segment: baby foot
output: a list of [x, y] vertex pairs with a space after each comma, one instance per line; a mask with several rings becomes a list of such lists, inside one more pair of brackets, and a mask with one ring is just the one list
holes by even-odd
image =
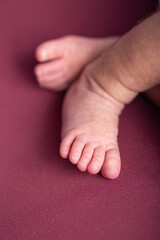
[[117, 39], [117, 37], [112, 37], [104, 39], [93, 39], [84, 37], [72, 36], [66, 36], [61, 38], [43, 43], [36, 49], [36, 56], [37, 60], [42, 63], [36, 66], [34, 70], [36, 77], [38, 81], [41, 86], [55, 90], [63, 90], [68, 87], [71, 81], [76, 77], [77, 77], [80, 72], [87, 63], [95, 59], [99, 55], [100, 55], [102, 51], [113, 44]]
[[82, 171], [87, 171], [92, 174], [97, 174], [101, 170], [102, 175], [106, 178], [114, 179], [118, 177], [121, 167], [121, 163], [119, 149], [117, 142], [118, 128], [119, 116], [124, 106], [124, 105], [116, 100], [102, 89], [98, 83], [94, 79], [89, 76], [87, 71], [84, 71], [78, 80], [73, 83], [66, 94], [63, 105], [62, 114], [63, 119], [62, 134], [62, 139], [60, 147], [60, 155], [64, 158], [69, 158], [70, 162], [77, 165], [78, 169]]

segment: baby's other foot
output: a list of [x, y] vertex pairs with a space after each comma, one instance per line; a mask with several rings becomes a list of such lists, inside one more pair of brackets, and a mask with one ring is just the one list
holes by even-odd
[[117, 141], [119, 117], [124, 105], [113, 98], [100, 87], [94, 79], [89, 77], [87, 73], [84, 72], [77, 81], [72, 84], [67, 93], [64, 100], [62, 114], [63, 123], [62, 128], [62, 139], [60, 147], [60, 153], [63, 158], [69, 158], [70, 162], [77, 165], [78, 169], [82, 171], [87, 171], [92, 174], [97, 174], [101, 170], [102, 175], [106, 178], [114, 179], [118, 177], [121, 167], [121, 163], [119, 149]]
[[103, 39], [94, 39], [85, 37], [73, 36], [66, 36], [61, 38], [45, 42], [39, 45], [36, 50], [36, 58], [40, 63], [35, 67], [34, 71], [39, 84], [43, 87], [49, 88], [55, 90], [63, 90], [68, 87], [70, 83], [80, 72], [87, 63], [93, 60], [101, 54], [103, 50], [112, 45], [117, 39], [117, 37], [111, 37]]

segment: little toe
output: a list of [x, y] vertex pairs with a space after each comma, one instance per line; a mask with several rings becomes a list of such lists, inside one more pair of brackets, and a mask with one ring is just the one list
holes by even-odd
[[72, 134], [67, 134], [62, 140], [60, 146], [60, 154], [62, 158], [66, 158], [68, 157], [71, 146], [75, 138], [76, 137]]
[[79, 160], [81, 156], [85, 143], [83, 139], [79, 137], [77, 137], [74, 141], [71, 148], [69, 155], [69, 159], [73, 164], [77, 164], [77, 163]]
[[113, 179], [117, 178], [119, 175], [121, 167], [121, 163], [119, 150], [118, 147], [116, 148], [114, 148], [107, 151], [105, 155], [105, 159], [101, 170], [102, 175], [106, 178]]
[[89, 144], [86, 144], [84, 148], [80, 159], [77, 165], [78, 169], [81, 171], [86, 171], [88, 165], [92, 158], [93, 152], [94, 152], [94, 148], [93, 145]]
[[97, 174], [100, 170], [103, 164], [105, 155], [105, 149], [103, 147], [99, 146], [100, 147], [96, 147], [94, 151], [93, 157], [90, 163], [89, 164], [87, 169], [89, 173], [93, 174]]

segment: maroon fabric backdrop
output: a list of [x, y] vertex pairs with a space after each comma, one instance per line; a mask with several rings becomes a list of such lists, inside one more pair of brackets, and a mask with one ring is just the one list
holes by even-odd
[[0, 117], [0, 240], [42, 240], [61, 239], [70, 240], [74, 239], [109, 240], [129, 239], [138, 240], [160, 240], [160, 163], [159, 159], [160, 153], [160, 115], [157, 107], [142, 96], [138, 97], [134, 102], [127, 106], [120, 119], [120, 130], [119, 141], [122, 158], [122, 171], [120, 177], [114, 181], [104, 179], [100, 174], [94, 176], [81, 172], [67, 160], [60, 158], [58, 150], [60, 141], [61, 115], [61, 106], [63, 98], [63, 93], [55, 93], [39, 88], [33, 75], [32, 70], [35, 63], [34, 56], [34, 49], [40, 42], [67, 34], [75, 34], [98, 37], [124, 33], [136, 24], [138, 20], [144, 18], [156, 8], [156, 2], [147, 0], [135, 1], [121, 0], [117, 1], [109, 0], [23, 0], [1, 0], [0, 5]]

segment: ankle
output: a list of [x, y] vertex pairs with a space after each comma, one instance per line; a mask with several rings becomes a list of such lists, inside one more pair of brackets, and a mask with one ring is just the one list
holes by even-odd
[[80, 79], [80, 84], [87, 89], [95, 94], [96, 94], [104, 99], [106, 104], [108, 105], [108, 110], [111, 109], [111, 111], [115, 113], [116, 115], [120, 115], [125, 106], [125, 104], [117, 99], [113, 96], [101, 86], [98, 81], [95, 80], [95, 79], [90, 72], [90, 71], [87, 70], [90, 68], [86, 67], [84, 70]]
[[123, 83], [122, 79], [127, 77], [125, 72], [120, 69], [116, 63], [113, 67], [112, 60], [112, 56], [110, 56], [110, 49], [108, 52], [104, 52], [98, 59], [89, 65], [87, 67], [85, 71], [88, 76], [96, 81], [99, 86], [106, 92], [115, 99], [123, 104], [127, 104], [131, 102], [138, 94], [139, 93], [135, 91], [128, 88]]

